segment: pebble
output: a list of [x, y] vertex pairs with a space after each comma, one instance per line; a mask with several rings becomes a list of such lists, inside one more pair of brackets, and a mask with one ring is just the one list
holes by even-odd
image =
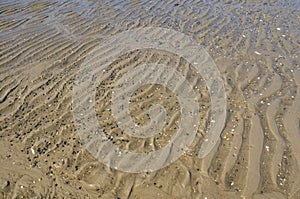
[[268, 146], [265, 147], [268, 152], [270, 148], [269, 146]]
[[258, 55], [261, 55], [261, 53], [257, 51], [253, 52]]
[[31, 150], [31, 151], [33, 155], [35, 155], [35, 151], [32, 147]]

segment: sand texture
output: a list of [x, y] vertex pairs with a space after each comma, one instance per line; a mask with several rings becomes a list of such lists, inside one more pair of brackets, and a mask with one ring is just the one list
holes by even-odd
[[[0, 5], [0, 198], [92, 198], [115, 199], [225, 199], [229, 198], [280, 199], [300, 199], [300, 2], [296, 0], [265, 1], [195, 0], [182, 1], [136, 0], [121, 1], [117, 0], [98, 1], [94, 0], [56, 0], [32, 1], [1, 0]], [[207, 130], [214, 121], [210, 120], [212, 103], [211, 92], [204, 79], [186, 59], [164, 50], [150, 49], [137, 49], [118, 56], [105, 69], [94, 67], [96, 76], [102, 73], [101, 78], [94, 82], [97, 88], [94, 99], [81, 98], [95, 103], [95, 115], [108, 140], [123, 150], [138, 153], [150, 153], [163, 148], [172, 141], [185, 115], [181, 111], [181, 101], [171, 89], [159, 84], [148, 83], [133, 91], [127, 108], [132, 120], [128, 123], [160, 129], [159, 133], [146, 138], [143, 130], [137, 138], [127, 134], [116, 121], [118, 107], [124, 107], [121, 102], [113, 107], [114, 97], [129, 92], [126, 88], [113, 91], [113, 87], [129, 72], [139, 71], [135, 68], [149, 63], [171, 66], [188, 81], [197, 95], [199, 109], [198, 118], [198, 129], [192, 143], [184, 154], [167, 166], [152, 172], [137, 173], [123, 172], [100, 162], [90, 151], [97, 152], [98, 140], [92, 138], [88, 150], [79, 133], [74, 114], [74, 88], [78, 85], [77, 76], [86, 73], [84, 62], [96, 67], [99, 60], [114, 53], [118, 46], [104, 45], [108, 38], [125, 31], [148, 27], [157, 27], [175, 30], [189, 36], [199, 43], [211, 57], [219, 71], [226, 96], [226, 117], [216, 144], [208, 154], [201, 158], [199, 152], [207, 136]], [[133, 80], [141, 81], [150, 75], [136, 72]], [[174, 90], [183, 87], [184, 81], [174, 81]], [[96, 55], [94, 59], [89, 59], [91, 53]], [[164, 116], [166, 123], [159, 123]], [[150, 117], [156, 120], [150, 123]], [[155, 109], [152, 104], [159, 104]], [[192, 97], [192, 92], [186, 91]]]

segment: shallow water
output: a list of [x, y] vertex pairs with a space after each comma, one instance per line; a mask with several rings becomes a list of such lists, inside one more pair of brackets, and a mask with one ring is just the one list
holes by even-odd
[[[29, 1], [1, 1], [0, 6], [0, 183], [0, 198], [177, 198], [300, 198], [300, 95], [300, 27], [300, 1], [167, 1], [81, 1]], [[130, 172], [139, 160], [124, 162], [128, 172], [121, 171], [123, 167], [114, 167], [113, 155], [108, 156], [108, 163], [103, 164], [100, 153], [96, 155], [100, 142], [111, 142], [124, 151], [146, 154], [162, 149], [173, 140], [185, 115], [178, 97], [173, 91], [185, 84], [171, 79], [169, 85], [174, 85], [174, 90], [161, 85], [148, 83], [135, 90], [129, 98], [128, 112], [137, 128], [146, 125], [156, 116], [157, 121], [149, 126], [160, 132], [149, 138], [133, 137], [127, 134], [116, 119], [121, 102], [114, 104], [114, 92], [114, 88], [125, 74], [137, 71], [136, 67], [150, 63], [170, 66], [184, 76], [194, 90], [199, 108], [197, 131], [192, 143], [182, 147], [175, 144], [174, 149], [162, 155], [171, 163], [151, 172], [151, 163], [144, 162], [147, 172], [137, 173]], [[194, 44], [184, 43], [185, 48], [177, 54], [156, 48], [166, 39], [171, 40], [170, 50], [177, 47], [181, 37], [160, 37], [160, 30], [151, 35], [160, 38], [153, 42], [154, 48], [138, 49], [114, 56], [123, 40], [109, 45], [106, 42], [126, 31], [150, 27], [163, 28], [181, 33], [193, 39]], [[197, 73], [197, 63], [191, 62], [182, 55], [183, 51], [196, 43], [200, 44], [209, 55], [220, 75], [226, 95], [226, 116], [224, 125], [213, 116], [213, 94], [205, 75]], [[97, 133], [88, 137], [89, 123], [84, 124], [76, 107], [82, 108], [84, 119], [90, 119], [94, 115], [105, 134], [105, 140], [98, 140]], [[76, 101], [76, 92], [81, 79], [90, 73], [94, 75], [91, 82], [94, 87], [92, 99], [79, 89], [80, 98]], [[201, 147], [210, 142], [207, 136], [212, 133], [219, 135], [209, 154], [199, 159]], [[147, 76], [135, 74], [129, 77], [143, 81]], [[111, 63], [103, 68], [99, 65], [106, 57]], [[94, 103], [95, 112], [87, 112], [89, 102]], [[212, 130], [214, 123], [222, 127], [222, 131]], [[190, 133], [194, 126], [187, 125], [184, 132]], [[162, 116], [165, 120], [164, 127], [159, 129]], [[180, 155], [178, 159], [171, 155], [177, 150]], [[214, 91], [222, 93], [219, 85]], [[124, 94], [129, 93], [129, 89], [123, 88]], [[108, 147], [106, 154], [113, 154]], [[213, 78], [216, 71], [210, 71]], [[161, 108], [152, 108], [156, 104]], [[130, 47], [135, 46], [129, 42]]]

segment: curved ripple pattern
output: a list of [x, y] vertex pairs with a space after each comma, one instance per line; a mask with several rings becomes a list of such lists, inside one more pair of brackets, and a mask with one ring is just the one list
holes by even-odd
[[[156, 133], [151, 131], [152, 125], [147, 128], [136, 128], [130, 117], [126, 112], [128, 112], [128, 103], [133, 91], [144, 84], [161, 84], [167, 87], [177, 95], [181, 106], [181, 123], [178, 131], [172, 142], [162, 149], [144, 154], [140, 154], [123, 151], [113, 145], [110, 141], [105, 139], [105, 135], [101, 128], [96, 125], [97, 121], [94, 104], [89, 102], [94, 101], [97, 76], [101, 77], [112, 60], [125, 53], [139, 49], [153, 49], [167, 51], [180, 56], [192, 63], [199, 73], [203, 77], [210, 92], [210, 96], [212, 105], [211, 110], [211, 122], [206, 134], [205, 141], [200, 150], [199, 155], [202, 159], [210, 152], [217, 142], [220, 134], [224, 126], [226, 115], [226, 103], [224, 86], [218, 70], [213, 62], [205, 50], [191, 39], [183, 34], [172, 30], [157, 28], [143, 28], [121, 33], [106, 40], [102, 45], [91, 52], [91, 56], [82, 66], [82, 71], [78, 77], [73, 96], [74, 98], [74, 117], [79, 129], [78, 133], [90, 152], [100, 161], [113, 168], [119, 169], [123, 171], [136, 173], [156, 170], [166, 166], [180, 157], [187, 149], [193, 141], [197, 131], [199, 116], [199, 108], [197, 104], [197, 99], [188, 83], [174, 71], [159, 65], [145, 65], [133, 72], [128, 72], [122, 80], [126, 82], [116, 83], [112, 100], [114, 101], [112, 112], [122, 128], [127, 131], [130, 135], [138, 137], [147, 137]], [[161, 107], [157, 107], [153, 110], [158, 116], [164, 117], [164, 113], [160, 112]], [[155, 117], [152, 113], [150, 117]], [[141, 76], [139, 79], [137, 75]]]

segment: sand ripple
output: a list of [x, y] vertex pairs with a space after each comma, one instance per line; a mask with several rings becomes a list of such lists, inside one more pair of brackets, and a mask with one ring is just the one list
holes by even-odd
[[[300, 70], [299, 2], [295, 1], [274, 1], [262, 3], [251, 3], [247, 1], [147, 1], [81, 1], [77, 0], [63, 1], [17, 1], [5, 0], [0, 2], [0, 194], [0, 198], [76, 198], [233, 198], [300, 198], [300, 129], [299, 125], [300, 115]], [[197, 157], [208, 124], [210, 102], [208, 91], [202, 78], [196, 77], [190, 64], [179, 57], [167, 52], [157, 52], [153, 49], [130, 52], [121, 56], [107, 69], [108, 75], [103, 80], [96, 95], [99, 124], [105, 126], [105, 130], [114, 143], [124, 149], [138, 152], [153, 151], [162, 147], [170, 141], [178, 125], [180, 116], [178, 102], [175, 95], [166, 88], [156, 85], [146, 85], [138, 90], [132, 100], [131, 113], [135, 113], [134, 122], [145, 125], [149, 119], [145, 110], [149, 110], [149, 104], [160, 102], [168, 113], [166, 126], [160, 134], [148, 139], [133, 138], [122, 133], [111, 116], [110, 103], [112, 85], [127, 71], [136, 65], [151, 61], [173, 65], [176, 69], [189, 76], [189, 80], [201, 93], [200, 129], [192, 146], [183, 156], [171, 165], [156, 172], [140, 174], [123, 173], [105, 166], [97, 161], [82, 145], [73, 121], [72, 104], [72, 91], [77, 74], [81, 72], [80, 67], [90, 51], [103, 42], [105, 37], [136, 28], [149, 26], [168, 28], [182, 32], [196, 39], [212, 56], [222, 75], [227, 97], [227, 118], [220, 140], [210, 154], [202, 160]]]

